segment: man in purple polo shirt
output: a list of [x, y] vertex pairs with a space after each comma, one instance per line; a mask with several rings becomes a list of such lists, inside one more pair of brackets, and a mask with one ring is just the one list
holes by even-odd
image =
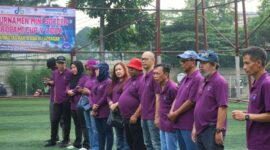
[[144, 88], [141, 99], [141, 114], [142, 120], [141, 124], [143, 130], [144, 142], [147, 148], [147, 150], [160, 150], [160, 141], [159, 130], [155, 124], [154, 120], [155, 121], [159, 120], [157, 116], [158, 116], [156, 112], [156, 102], [158, 98], [159, 84], [157, 84], [153, 78], [153, 70], [155, 62], [155, 57], [153, 53], [149, 51], [147, 51], [142, 54], [142, 65], [145, 71], [145, 74], [143, 82]]
[[54, 107], [53, 114], [53, 118], [51, 132], [51, 139], [45, 146], [47, 147], [56, 145], [56, 139], [58, 131], [59, 124], [61, 116], [63, 116], [63, 125], [64, 131], [63, 140], [61, 143], [60, 147], [67, 147], [70, 139], [69, 140], [71, 121], [71, 117], [70, 102], [68, 101], [68, 97], [66, 92], [66, 88], [68, 84], [71, 79], [72, 75], [71, 71], [66, 68], [66, 61], [65, 57], [61, 56], [58, 56], [56, 60], [57, 68], [58, 69], [53, 72], [53, 76], [52, 79], [49, 83], [50, 85], [54, 85], [54, 104], [53, 109]]
[[131, 150], [146, 150], [143, 139], [143, 135], [141, 126], [140, 111], [140, 102], [142, 91], [142, 89], [143, 85], [141, 84], [143, 79], [142, 65], [141, 60], [137, 58], [132, 58], [134, 59], [131, 59], [128, 65], [128, 70], [131, 77], [127, 80], [123, 88], [123, 91], [120, 97], [119, 96], [118, 104], [121, 114], [125, 120], [126, 123], [125, 128], [127, 140], [127, 142]]
[[194, 111], [194, 125], [192, 133], [192, 138], [196, 143], [199, 150], [224, 150], [223, 140], [225, 135], [226, 127], [226, 120], [227, 120], [226, 116], [227, 112], [228, 96], [228, 85], [223, 76], [222, 77], [218, 71], [219, 63], [217, 54], [212, 51], [207, 51], [200, 54], [198, 58], [200, 62], [200, 67], [201, 73], [204, 77], [204, 80], [200, 86], [196, 100], [196, 103]]
[[176, 57], [180, 58], [180, 63], [183, 70], [186, 74], [179, 84], [177, 95], [174, 101], [173, 108], [172, 106], [171, 111], [168, 116], [171, 121], [174, 122], [174, 128], [176, 129], [177, 137], [178, 135], [179, 146], [181, 150], [196, 150], [196, 146], [194, 142], [192, 141], [191, 136], [191, 132], [193, 127], [194, 117], [194, 111], [195, 99], [197, 92], [199, 88], [199, 85], [203, 78], [200, 73], [196, 66], [197, 65], [196, 61], [198, 57], [197, 53], [195, 51], [189, 50], [187, 51], [186, 51], [182, 54], [181, 54]]
[[269, 93], [270, 85], [270, 78], [268, 74], [265, 69], [267, 62], [267, 55], [266, 51], [258, 47], [251, 47], [244, 51], [243, 55], [244, 69], [247, 74], [248, 75], [252, 76], [255, 80], [250, 88], [249, 101], [248, 111], [234, 110], [232, 113], [233, 119], [241, 121], [246, 121], [246, 126], [247, 146], [248, 150], [270, 150], [270, 91]]
[[174, 128], [173, 127], [173, 123], [168, 119], [168, 115], [170, 111], [172, 105], [177, 93], [177, 85], [176, 83], [169, 79], [170, 67], [169, 65], [161, 64], [157, 64], [154, 68], [154, 74], [153, 76], [156, 82], [160, 84], [161, 89], [159, 98], [157, 102], [157, 109], [158, 117], [159, 119], [158, 124], [160, 131], [161, 150], [176, 150], [177, 148], [177, 136]]

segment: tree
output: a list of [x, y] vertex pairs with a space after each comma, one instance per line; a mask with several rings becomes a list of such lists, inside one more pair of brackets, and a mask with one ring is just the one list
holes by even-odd
[[[91, 18], [95, 18], [100, 17], [100, 26], [97, 28], [93, 28], [90, 35], [90, 39], [97, 44], [99, 42], [100, 51], [103, 52], [105, 48], [108, 50], [128, 50], [131, 46], [138, 47], [143, 47], [147, 44], [153, 39], [154, 34], [153, 21], [151, 23], [151, 17], [148, 13], [144, 13], [140, 11], [118, 10], [107, 10], [110, 8], [130, 8], [139, 9], [148, 5], [152, 0], [124, 0], [126, 1], [120, 0], [78, 0], [78, 8], [86, 11]], [[88, 7], [105, 8], [103, 9], [93, 10], [81, 8], [83, 7]], [[100, 58], [104, 60], [104, 55]], [[107, 23], [105, 26], [105, 22]]]
[[[26, 6], [36, 6], [47, 3], [47, 0], [0, 0], [0, 5], [11, 5]], [[57, 1], [55, 0], [50, 0], [53, 1]]]

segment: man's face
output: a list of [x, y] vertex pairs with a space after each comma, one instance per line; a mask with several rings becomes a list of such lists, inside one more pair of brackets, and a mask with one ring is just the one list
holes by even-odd
[[153, 57], [152, 59], [150, 55], [146, 53], [147, 54], [143, 54], [142, 57], [142, 67], [146, 70], [147, 70], [153, 66], [154, 64], [155, 63]]
[[252, 59], [250, 55], [247, 55], [243, 56], [243, 62], [244, 64], [243, 69], [245, 70], [246, 74], [252, 76], [256, 74], [259, 70], [261, 67], [261, 61]]
[[57, 69], [60, 71], [64, 71], [66, 67], [66, 62], [57, 62], [56, 65], [57, 65]]
[[211, 73], [212, 71], [213, 73], [213, 71], [215, 68], [216, 67], [210, 64], [212, 63], [201, 61], [200, 64], [200, 70], [201, 74], [205, 77], [209, 76]]
[[128, 67], [128, 71], [131, 77], [133, 77], [137, 75], [137, 73], [136, 69], [132, 68], [133, 67]]
[[194, 60], [188, 59], [181, 59], [180, 62], [181, 67], [183, 70], [183, 71], [187, 73], [188, 72], [195, 66], [194, 64]]
[[158, 67], [156, 68], [155, 68], [153, 72], [153, 76], [154, 80], [158, 83], [160, 83], [166, 79], [166, 75], [163, 71], [162, 67]]

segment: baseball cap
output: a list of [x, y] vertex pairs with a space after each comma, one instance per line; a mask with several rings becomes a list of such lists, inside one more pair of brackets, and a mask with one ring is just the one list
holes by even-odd
[[177, 58], [186, 59], [190, 59], [197, 60], [198, 56], [198, 55], [195, 51], [191, 50], [188, 50], [183, 53], [178, 55], [177, 54]]
[[66, 58], [63, 56], [58, 56], [56, 60], [56, 63], [62, 63], [66, 62]]
[[213, 51], [209, 50], [206, 51], [201, 53], [200, 52], [198, 59], [199, 61], [210, 62], [219, 63], [219, 59], [217, 54]]
[[127, 66], [134, 69], [141, 71], [143, 70], [142, 67], [142, 61], [138, 58], [132, 58]]

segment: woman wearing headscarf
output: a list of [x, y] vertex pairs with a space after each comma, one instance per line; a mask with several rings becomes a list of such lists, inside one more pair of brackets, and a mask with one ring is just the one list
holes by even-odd
[[92, 109], [91, 116], [92, 114], [95, 118], [97, 129], [98, 130], [99, 142], [100, 150], [111, 150], [113, 145], [113, 131], [111, 126], [107, 124], [107, 119], [109, 115], [110, 109], [107, 100], [107, 95], [109, 87], [111, 83], [111, 80], [109, 76], [109, 65], [106, 63], [101, 63], [95, 66], [95, 72], [97, 77], [91, 89], [91, 94], [92, 100], [91, 98]]
[[[84, 148], [89, 149], [89, 138], [88, 133], [85, 122], [83, 111], [79, 109], [77, 109], [77, 105], [80, 99], [81, 95], [82, 95], [81, 90], [84, 86], [84, 85], [88, 78], [88, 76], [83, 73], [84, 71], [84, 67], [81, 61], [73, 61], [75, 62], [71, 63], [71, 71], [73, 75], [73, 77], [67, 89], [67, 93], [71, 102], [71, 111], [72, 117], [74, 121], [75, 129], [75, 134], [76, 138], [73, 144], [74, 147], [77, 148]], [[82, 134], [84, 138], [83, 145], [82, 143]]]
[[[86, 110], [88, 111], [84, 111], [84, 115], [86, 123], [86, 124], [88, 131], [90, 147], [91, 150], [99, 150], [99, 143], [98, 132], [97, 130], [95, 121], [94, 116], [90, 115], [90, 110]], [[91, 98], [91, 91], [90, 91], [96, 79], [96, 75], [94, 66], [98, 64], [98, 61], [94, 60], [96, 59], [90, 59], [89, 58], [85, 64], [85, 67], [87, 74], [89, 77], [85, 84], [83, 90], [82, 88], [82, 93], [88, 96], [89, 102], [90, 104]]]

